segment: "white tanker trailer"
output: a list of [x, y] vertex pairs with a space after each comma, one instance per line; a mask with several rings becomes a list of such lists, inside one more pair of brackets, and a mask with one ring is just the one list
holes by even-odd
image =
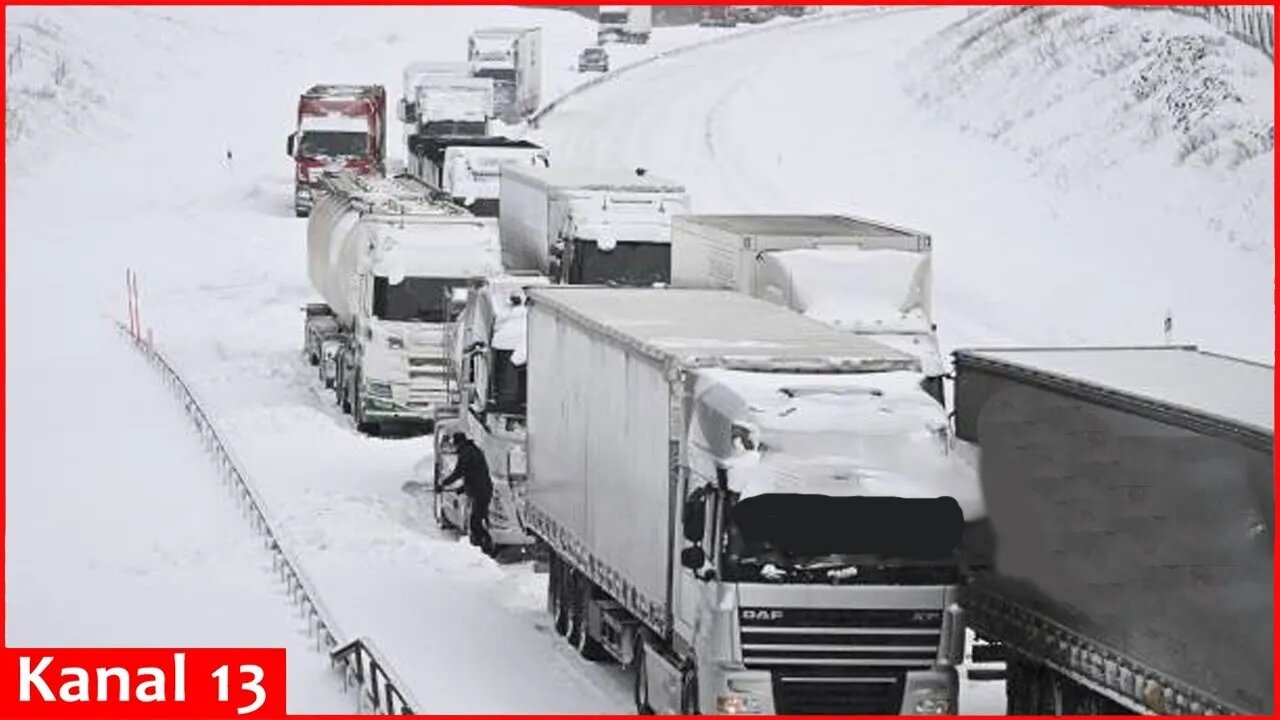
[[324, 302], [306, 305], [303, 351], [344, 410], [352, 415], [361, 432], [376, 433], [391, 426], [432, 427], [434, 410], [445, 401], [443, 327], [451, 319], [451, 290], [501, 271], [501, 257], [495, 220], [477, 217], [444, 199], [413, 177], [372, 178], [343, 174], [322, 179], [308, 224], [308, 275]]

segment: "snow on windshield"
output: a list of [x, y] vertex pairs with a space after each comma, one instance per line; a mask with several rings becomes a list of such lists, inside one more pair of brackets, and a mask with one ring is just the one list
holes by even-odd
[[761, 289], [765, 297], [789, 306], [819, 321], [842, 328], [862, 332], [926, 332], [930, 329], [929, 308], [929, 255], [898, 250], [870, 250], [840, 247], [773, 251], [764, 255], [760, 279]]
[[749, 430], [751, 436], [742, 440], [728, 462], [730, 488], [744, 498], [770, 493], [919, 498], [954, 497], [968, 521], [983, 517], [984, 509], [975, 469], [956, 453], [944, 408], [920, 388], [921, 374], [905, 371], [876, 373], [799, 375], [710, 369], [697, 371], [696, 401]]

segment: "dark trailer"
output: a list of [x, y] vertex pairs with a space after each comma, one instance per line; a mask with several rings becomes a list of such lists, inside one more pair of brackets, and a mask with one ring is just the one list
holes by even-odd
[[972, 350], [956, 352], [956, 427], [959, 438], [979, 444], [981, 477], [993, 540], [988, 566], [970, 570], [965, 602], [968, 621], [980, 637], [1005, 647], [1009, 714], [1271, 714], [1273, 709], [1273, 367], [1182, 347]]

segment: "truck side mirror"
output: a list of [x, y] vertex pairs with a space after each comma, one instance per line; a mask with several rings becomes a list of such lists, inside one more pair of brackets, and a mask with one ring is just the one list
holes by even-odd
[[698, 546], [692, 546], [684, 549], [681, 553], [681, 564], [686, 568], [696, 571], [703, 567], [706, 561], [706, 555], [704, 550]]
[[286, 150], [286, 154], [291, 157], [295, 156], [294, 155], [294, 147], [295, 143], [296, 133], [292, 133], [287, 137]]
[[688, 542], [699, 542], [703, 539], [705, 532], [705, 495], [697, 490], [686, 502], [684, 506], [682, 521], [684, 537]]

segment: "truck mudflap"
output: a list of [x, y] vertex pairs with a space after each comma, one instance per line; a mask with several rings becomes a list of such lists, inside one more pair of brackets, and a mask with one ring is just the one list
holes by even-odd
[[1043, 664], [1096, 692], [1137, 713], [1165, 715], [1216, 715], [1255, 714], [1245, 709], [1232, 706], [1162, 672], [1142, 664], [1019, 605], [1005, 600], [980, 586], [966, 587], [966, 616], [973, 627], [979, 632], [1001, 640], [1010, 652]]

